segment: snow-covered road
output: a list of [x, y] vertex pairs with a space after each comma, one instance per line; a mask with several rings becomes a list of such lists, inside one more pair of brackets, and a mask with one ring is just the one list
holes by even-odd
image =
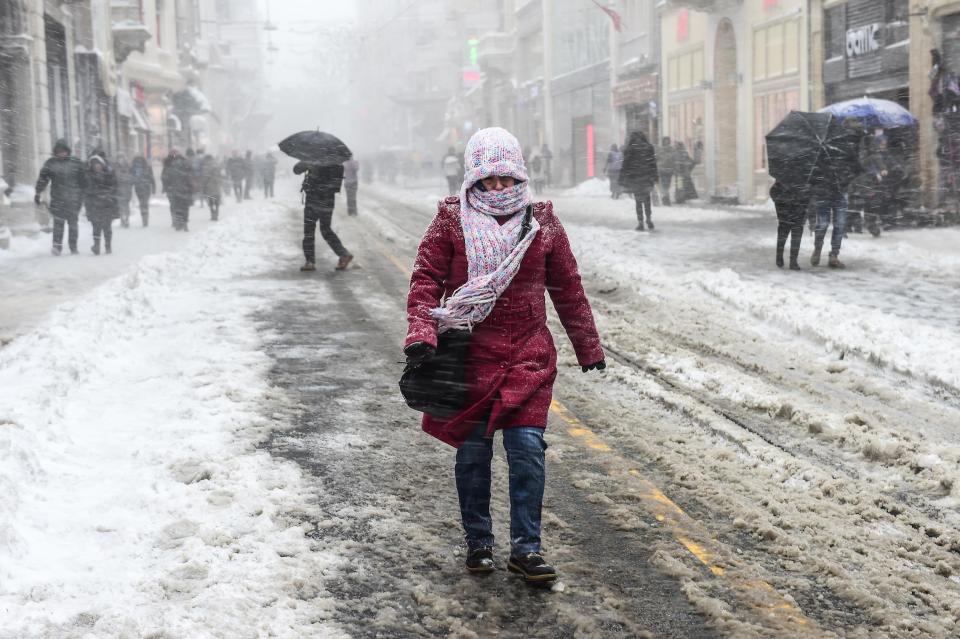
[[[22, 317], [4, 303], [5, 330], [20, 336], [0, 351], [0, 638], [348, 636], [729, 637], [953, 637], [960, 631], [960, 434], [960, 338], [956, 228], [910, 231], [845, 241], [846, 271], [783, 272], [773, 267], [773, 216], [759, 209], [654, 208], [655, 233], [637, 233], [631, 201], [564, 193], [552, 197], [574, 245], [611, 364], [603, 375], [581, 375], [566, 340], [560, 339], [560, 371], [549, 439], [544, 549], [562, 573], [554, 591], [529, 590], [502, 570], [482, 581], [462, 574], [451, 449], [424, 436], [396, 393], [407, 269], [441, 192], [430, 187], [403, 191], [377, 186], [362, 189], [360, 218], [336, 217], [336, 228], [357, 259], [354, 269], [334, 274], [331, 257], [315, 275], [299, 274], [298, 217], [292, 195], [279, 204], [231, 206], [220, 225], [173, 239], [176, 250], [116, 264], [116, 278], [69, 296], [63, 289]], [[38, 257], [7, 257], [0, 267], [43, 284], [69, 259]], [[506, 538], [505, 466], [497, 453], [494, 514], [499, 538]]]

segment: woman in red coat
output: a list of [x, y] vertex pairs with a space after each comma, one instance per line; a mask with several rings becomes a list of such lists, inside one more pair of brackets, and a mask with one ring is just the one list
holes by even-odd
[[545, 295], [548, 291], [584, 372], [605, 367], [603, 350], [565, 231], [549, 203], [532, 203], [520, 147], [514, 136], [499, 127], [477, 131], [465, 150], [465, 177], [459, 196], [440, 201], [437, 214], [419, 246], [408, 297], [408, 332], [404, 350], [412, 364], [426, 360], [435, 353], [438, 333], [462, 328], [473, 331], [465, 369], [469, 399], [462, 413], [446, 418], [424, 415], [423, 430], [457, 448], [455, 474], [468, 552], [466, 566], [472, 572], [492, 572], [494, 539], [489, 509], [493, 433], [502, 429], [510, 472], [511, 524], [511, 553], [507, 568], [530, 581], [553, 581], [557, 575], [540, 554], [540, 524], [544, 480], [544, 431], [551, 402], [557, 355], [546, 321]]

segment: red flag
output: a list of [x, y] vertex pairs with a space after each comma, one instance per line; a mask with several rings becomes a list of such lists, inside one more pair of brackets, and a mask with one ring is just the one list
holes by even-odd
[[617, 32], [621, 32], [622, 19], [619, 13], [613, 9], [604, 6], [599, 3], [598, 0], [592, 0], [594, 4], [608, 15], [612, 20], [614, 28]]

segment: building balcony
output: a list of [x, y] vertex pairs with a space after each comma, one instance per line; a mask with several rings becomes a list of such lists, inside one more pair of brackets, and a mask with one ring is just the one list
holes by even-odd
[[153, 36], [146, 26], [138, 22], [127, 20], [113, 23], [112, 30], [115, 60], [119, 63], [123, 63], [132, 51], [137, 51], [143, 53], [145, 49], [145, 43]]
[[515, 65], [515, 39], [513, 33], [491, 32], [481, 36], [477, 44], [477, 59], [479, 66], [483, 69], [509, 73]]

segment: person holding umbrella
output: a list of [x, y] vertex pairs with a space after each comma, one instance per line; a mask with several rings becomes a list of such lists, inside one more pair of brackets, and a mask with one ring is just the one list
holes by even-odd
[[[769, 191], [776, 207], [778, 222], [776, 261], [778, 267], [784, 267], [783, 255], [787, 238], [791, 237], [790, 270], [799, 270], [798, 257], [806, 214], [811, 197], [834, 192], [842, 193], [859, 170], [857, 138], [830, 114], [791, 111], [766, 137], [769, 173], [776, 181]], [[838, 223], [839, 233], [843, 233], [843, 223]]]
[[318, 223], [323, 238], [338, 257], [337, 270], [345, 270], [353, 259], [353, 255], [345, 248], [331, 226], [336, 193], [340, 192], [344, 176], [344, 163], [352, 158], [352, 153], [344, 143], [334, 136], [320, 131], [304, 131], [290, 136], [278, 144], [281, 151], [300, 160], [292, 170], [297, 175], [305, 174], [301, 189], [305, 196], [303, 250], [306, 261], [300, 270], [306, 272], [315, 271], [315, 233]]

